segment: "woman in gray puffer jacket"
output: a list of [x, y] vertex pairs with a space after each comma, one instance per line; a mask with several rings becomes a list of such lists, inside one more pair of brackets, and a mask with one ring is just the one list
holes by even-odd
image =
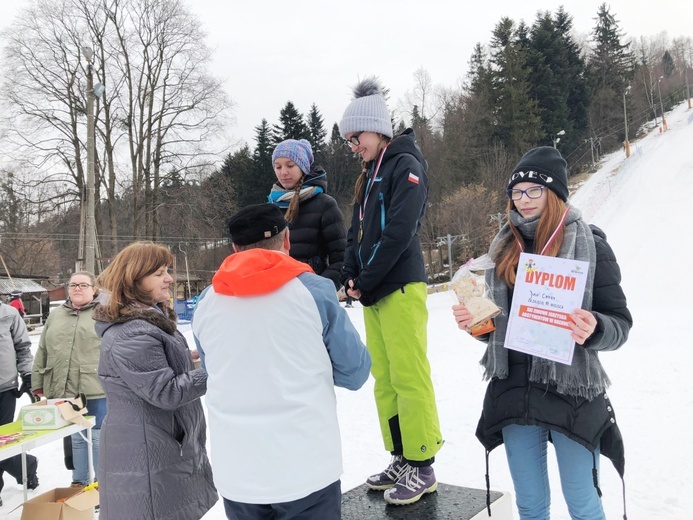
[[107, 414], [102, 426], [100, 462], [98, 477], [101, 500], [100, 520], [199, 520], [218, 499], [206, 450], [206, 423], [200, 399], [206, 392], [207, 376], [203, 369], [195, 369], [185, 338], [176, 328], [176, 314], [168, 307], [169, 287], [173, 280], [167, 271], [174, 258], [166, 247], [149, 242], [137, 242], [128, 246], [118, 254], [99, 278], [102, 289], [110, 294], [108, 300], [96, 307], [94, 315], [97, 334], [103, 337], [98, 371], [108, 400]]

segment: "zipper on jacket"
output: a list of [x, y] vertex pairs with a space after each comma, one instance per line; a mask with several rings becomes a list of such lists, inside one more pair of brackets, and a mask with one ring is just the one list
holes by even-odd
[[381, 244], [382, 240], [382, 232], [384, 229], [386, 220], [384, 199], [383, 194], [379, 192], [380, 216], [381, 238], [372, 248], [372, 252], [367, 262], [367, 266], [372, 262]]
[[[183, 456], [183, 442], [178, 441], [178, 439], [176, 439], [176, 424], [175, 415], [172, 414], [171, 418], [172, 426], [172, 436], [174, 439], [174, 441], [178, 443], [180, 448], [180, 453], [181, 459]], [[183, 440], [184, 440], [186, 436], [186, 432], [182, 425], [179, 423], [181, 431], [183, 432]]]
[[527, 419], [529, 414], [529, 395], [531, 388], [531, 383], [530, 378], [532, 366], [532, 356], [528, 354], [524, 354], [527, 356], [527, 371], [526, 369], [527, 382], [525, 394], [524, 399], [524, 418]]
[[382, 192], [379, 192], [379, 200], [381, 212], [381, 234], [383, 230], [384, 230], [386, 221], [384, 198]]
[[367, 265], [370, 265], [380, 246], [381, 242], [380, 239], [373, 247], [372, 252], [368, 260]]

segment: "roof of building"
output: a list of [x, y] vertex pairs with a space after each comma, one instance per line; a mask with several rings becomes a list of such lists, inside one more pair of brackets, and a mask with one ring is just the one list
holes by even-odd
[[18, 290], [24, 293], [42, 293], [48, 291], [43, 286], [30, 279], [22, 278], [12, 278], [12, 280], [5, 278], [0, 278], [0, 294], [4, 295], [8, 295], [14, 290]]

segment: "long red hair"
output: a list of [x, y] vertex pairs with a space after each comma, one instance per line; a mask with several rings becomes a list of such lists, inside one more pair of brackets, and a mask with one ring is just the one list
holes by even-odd
[[[493, 256], [496, 267], [496, 271], [498, 278], [504, 281], [510, 287], [514, 287], [520, 252], [518, 241], [524, 251], [525, 243], [520, 232], [508, 219], [511, 232], [497, 248]], [[540, 217], [534, 240], [534, 252], [541, 252], [546, 245], [563, 218], [566, 208], [566, 203], [551, 190], [546, 188], [547, 203]], [[564, 236], [563, 226], [558, 232], [554, 240], [543, 254], [547, 256], [557, 256], [562, 244]], [[512, 200], [508, 200], [507, 212], [516, 208]]]

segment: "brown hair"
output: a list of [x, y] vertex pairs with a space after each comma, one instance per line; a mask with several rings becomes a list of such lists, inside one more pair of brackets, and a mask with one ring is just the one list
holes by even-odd
[[[375, 159], [367, 162], [363, 160], [361, 164], [362, 169], [361, 173], [357, 179], [355, 186], [354, 197], [354, 202], [360, 204], [363, 202], [368, 176], [369, 170]], [[382, 151], [383, 143], [389, 144], [391, 140], [390, 138], [382, 134], [378, 134], [381, 138], [379, 149], [379, 153]]]
[[[509, 226], [512, 234], [507, 236], [505, 240], [501, 242], [493, 255], [493, 259], [496, 265], [496, 271], [498, 278], [504, 281], [510, 287], [514, 287], [520, 251], [518, 241], [524, 250], [525, 243], [518, 229], [508, 220]], [[560, 223], [566, 208], [565, 202], [555, 193], [547, 188], [547, 204], [539, 219], [534, 241], [534, 252], [541, 252]], [[543, 254], [547, 256], [556, 256], [560, 250], [564, 236], [563, 226], [558, 232], [554, 240]], [[509, 199], [507, 208], [508, 212], [515, 208], [514, 202]]]
[[304, 173], [301, 178], [298, 182], [294, 188], [294, 194], [288, 207], [285, 214], [285, 218], [289, 223], [293, 223], [298, 216], [299, 208], [300, 203], [299, 198], [300, 191], [303, 185], [306, 178]]
[[[114, 320], [120, 314], [123, 308], [136, 302], [148, 305], [153, 304], [148, 292], [140, 287], [139, 282], [145, 277], [155, 272], [163, 266], [168, 266], [173, 263], [174, 257], [170, 250], [165, 246], [148, 241], [139, 241], [129, 245], [119, 252], [99, 277], [98, 281], [101, 287], [110, 293], [110, 297], [106, 303], [102, 305], [107, 316]], [[158, 305], [163, 309], [167, 306], [163, 303]]]

